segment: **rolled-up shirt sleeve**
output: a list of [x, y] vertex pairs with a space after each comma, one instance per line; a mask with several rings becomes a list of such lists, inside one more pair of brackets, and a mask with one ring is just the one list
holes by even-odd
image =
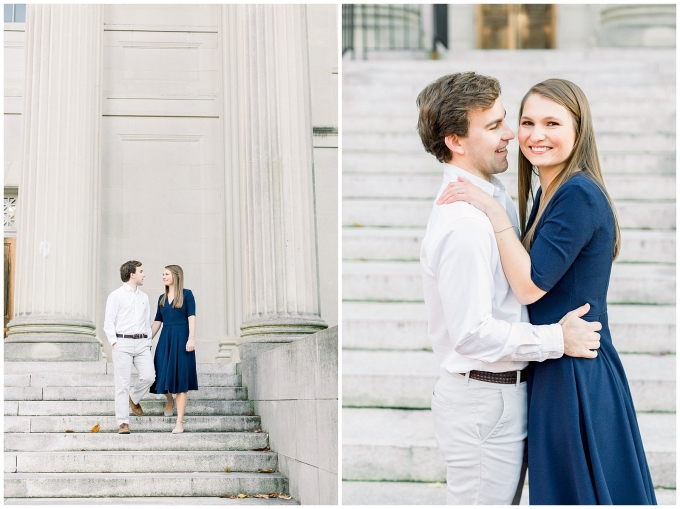
[[509, 361], [541, 361], [562, 356], [564, 347], [561, 326], [557, 324], [535, 326], [525, 322], [512, 323], [492, 317], [492, 306], [496, 294], [492, 269], [493, 252], [496, 248], [493, 233], [476, 218], [462, 218], [439, 242], [433, 258], [436, 262], [437, 284], [444, 310], [447, 328], [454, 350], [462, 356], [486, 362]]
[[115, 326], [115, 319], [118, 309], [118, 299], [114, 291], [108, 296], [105, 311], [105, 317], [103, 329], [111, 346], [117, 342]]
[[151, 342], [152, 336], [151, 320], [150, 313], [151, 315], [150, 309], [150, 305], [148, 297], [144, 292], [145, 305], [146, 309], [144, 316], [145, 318], [145, 330], [144, 334], [148, 337]]

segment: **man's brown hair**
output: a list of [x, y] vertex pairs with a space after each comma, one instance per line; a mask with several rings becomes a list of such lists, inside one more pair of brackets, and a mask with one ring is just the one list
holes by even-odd
[[123, 282], [128, 282], [132, 274], [136, 272], [137, 267], [142, 266], [141, 262], [133, 260], [124, 263], [120, 268], [120, 272], [121, 278]]
[[446, 75], [429, 84], [418, 96], [416, 103], [419, 109], [419, 115], [417, 129], [424, 147], [426, 151], [432, 154], [441, 162], [449, 162], [452, 156], [444, 141], [446, 137], [454, 134], [460, 137], [467, 136], [469, 125], [468, 111], [478, 108], [485, 110], [493, 106], [501, 91], [499, 82], [495, 78], [477, 74], [473, 72], [465, 72]]

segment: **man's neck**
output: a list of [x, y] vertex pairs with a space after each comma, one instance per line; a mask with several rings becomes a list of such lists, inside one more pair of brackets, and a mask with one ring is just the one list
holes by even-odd
[[137, 288], [137, 285], [131, 280], [125, 283], [131, 287], [133, 292], [136, 292]]
[[488, 182], [492, 182], [491, 181], [490, 175], [483, 172], [476, 168], [464, 164], [459, 161], [454, 161], [453, 159], [448, 163], [459, 168], [475, 176]]

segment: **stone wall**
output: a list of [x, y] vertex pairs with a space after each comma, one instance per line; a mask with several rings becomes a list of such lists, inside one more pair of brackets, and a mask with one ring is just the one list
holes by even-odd
[[279, 470], [289, 478], [290, 494], [302, 504], [329, 505], [338, 504], [338, 331], [336, 326], [294, 342], [265, 352], [241, 362], [239, 368], [250, 399], [254, 401], [255, 414], [261, 416], [263, 431], [269, 433], [270, 449], [278, 453]]

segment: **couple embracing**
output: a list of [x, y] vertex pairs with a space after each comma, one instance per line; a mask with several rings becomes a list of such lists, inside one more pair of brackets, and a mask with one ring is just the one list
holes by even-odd
[[[123, 285], [108, 296], [105, 315], [104, 330], [111, 345], [114, 368], [115, 400], [115, 412], [120, 434], [130, 434], [129, 419], [130, 409], [137, 415], [144, 415], [140, 402], [147, 393], [165, 394], [167, 402], [164, 412], [165, 417], [173, 416], [173, 394], [176, 394], [177, 417], [173, 434], [182, 433], [188, 390], [198, 390], [194, 337], [196, 324], [194, 296], [192, 292], [184, 287], [183, 269], [177, 265], [167, 265], [162, 276], [166, 291], [159, 296], [157, 311], [154, 322], [150, 324], [150, 307], [147, 295], [140, 290], [145, 278], [141, 262], [132, 260], [123, 264], [119, 270]], [[163, 326], [153, 360], [151, 354], [152, 340], [159, 330]], [[134, 388], [130, 388], [131, 369], [134, 364], [139, 376]]]
[[[506, 123], [498, 80], [471, 72], [446, 75], [426, 87], [418, 96], [418, 130], [425, 149], [445, 165], [443, 182], [431, 213], [420, 253], [430, 342], [444, 373], [435, 386], [432, 401], [435, 437], [447, 467], [447, 501], [451, 504], [519, 504], [528, 462], [531, 504], [657, 504], [627, 379], [609, 332], [606, 299], [612, 264], [620, 249], [620, 234], [615, 209], [604, 185], [588, 102], [580, 88], [567, 80], [549, 79], [532, 87], [520, 103], [518, 135], [519, 222], [512, 201], [495, 175], [507, 170], [507, 145], [516, 136]], [[532, 182], [536, 173], [540, 186], [534, 197]]]

